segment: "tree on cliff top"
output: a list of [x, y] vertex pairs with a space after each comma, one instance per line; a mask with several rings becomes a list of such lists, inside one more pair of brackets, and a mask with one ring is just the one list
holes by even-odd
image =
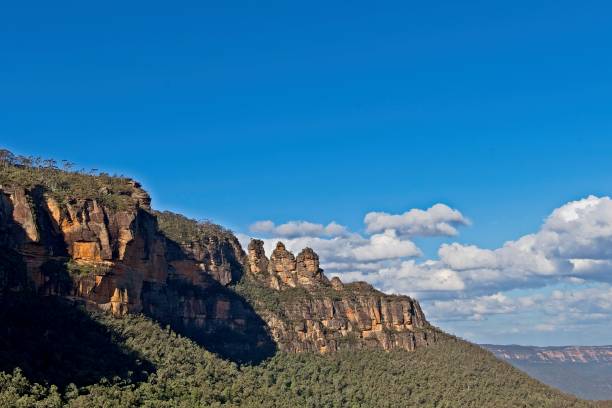
[[95, 199], [105, 206], [112, 208], [125, 208], [131, 202], [130, 196], [134, 189], [135, 183], [131, 179], [118, 175], [110, 175], [93, 169], [88, 171], [84, 169], [73, 171], [74, 164], [63, 159], [63, 169], [58, 168], [57, 162], [52, 159], [44, 159], [40, 157], [15, 155], [6, 149], [0, 149], [0, 186], [17, 186], [29, 189], [40, 187], [48, 194], [60, 202], [66, 202], [72, 199]]

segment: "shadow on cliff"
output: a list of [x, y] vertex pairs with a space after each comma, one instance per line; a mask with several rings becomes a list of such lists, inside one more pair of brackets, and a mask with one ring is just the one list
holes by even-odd
[[[30, 190], [36, 223], [40, 236], [37, 242], [28, 241], [26, 232], [12, 220], [13, 208], [10, 201], [4, 194], [0, 194], [0, 341], [0, 371], [20, 367], [35, 381], [46, 381], [60, 385], [71, 382], [81, 385], [116, 376], [124, 378], [130, 372], [151, 371], [152, 367], [122, 346], [121, 340], [85, 312], [64, 298], [75, 298], [74, 276], [67, 271], [68, 251], [66, 242], [44, 199], [45, 190], [41, 187]], [[205, 272], [197, 272], [196, 284], [182, 276], [171, 265], [167, 265], [169, 278], [164, 282], [144, 281], [141, 296], [144, 314], [158, 322], [166, 325], [223, 358], [242, 364], [256, 364], [276, 354], [276, 345], [269, 333], [266, 324], [244, 298], [222, 285]], [[156, 216], [140, 208], [131, 226], [143, 240], [126, 248], [124, 259], [130, 259], [140, 268], [154, 264], [156, 239], [162, 239], [170, 259], [189, 259], [190, 255], [178, 244], [159, 231]], [[27, 277], [21, 252], [32, 258], [46, 258], [34, 276]], [[230, 261], [232, 279], [237, 280], [242, 276], [242, 265], [236, 258]], [[28, 293], [26, 297], [8, 295], [15, 292]]]
[[41, 296], [22, 294], [4, 294], [0, 300], [0, 370], [10, 372], [18, 366], [30, 380], [42, 383], [46, 382], [63, 387], [70, 383], [80, 386], [97, 383], [103, 378], [113, 381], [119, 378], [123, 380], [129, 379], [133, 382], [144, 381], [149, 373], [155, 371], [152, 364], [124, 346], [123, 341], [118, 335], [93, 319], [88, 313], [65, 299], [53, 296]]
[[[169, 325], [173, 330], [191, 339], [209, 351], [217, 354], [222, 358], [241, 364], [255, 365], [272, 356], [277, 352], [277, 345], [272, 338], [265, 322], [242, 296], [221, 284], [205, 273], [201, 273], [197, 285], [176, 274], [171, 272], [166, 285], [158, 285], [145, 282], [142, 293], [144, 313], [161, 323]], [[166, 237], [169, 253], [174, 256], [188, 257], [179, 244]], [[241, 276], [241, 271], [237, 275]]]
[[[71, 278], [63, 261], [59, 258], [45, 262], [41, 267], [44, 284], [37, 290], [28, 277], [24, 256], [14, 249], [16, 244], [15, 239], [22, 239], [27, 235], [20, 226], [11, 221], [12, 207], [0, 192], [0, 371], [12, 372], [14, 368], [20, 368], [31, 381], [54, 384], [60, 387], [73, 383], [79, 386], [94, 384], [105, 378], [111, 381], [119, 379], [135, 382], [144, 380], [155, 368], [152, 364], [124, 345], [123, 339], [119, 335], [95, 320], [88, 312], [71, 301], [58, 296], [44, 296], [49, 293], [69, 295]], [[61, 243], [51, 249], [54, 254], [65, 254]], [[40, 223], [49, 222], [47, 233], [52, 227], [49, 220], [43, 220], [42, 215], [36, 220]], [[53, 244], [42, 234], [42, 245]], [[37, 246], [33, 245], [26, 250], [36, 250]]]

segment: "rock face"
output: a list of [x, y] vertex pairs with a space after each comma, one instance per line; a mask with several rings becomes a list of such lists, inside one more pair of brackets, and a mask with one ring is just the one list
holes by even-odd
[[[169, 238], [159, 229], [156, 215], [150, 211], [150, 197], [135, 184], [131, 204], [124, 209], [111, 209], [92, 199], [76, 199], [61, 203], [40, 191], [4, 186], [0, 191], [0, 292], [28, 290], [41, 295], [58, 295], [84, 303], [87, 307], [107, 310], [118, 316], [128, 313], [144, 313], [185, 333], [205, 344], [214, 351], [248, 357], [259, 352], [270, 352], [273, 346], [263, 323], [248, 304], [224, 286], [241, 279], [245, 255], [236, 238], [230, 234], [209, 235], [188, 243], [178, 243]], [[224, 332], [244, 341], [238, 343], [225, 339], [217, 344], [208, 344], [217, 332]], [[246, 350], [251, 346], [258, 350]]]
[[[235, 236], [221, 227], [200, 224], [175, 214], [153, 212], [150, 198], [137, 182], [130, 181], [122, 189], [122, 206], [114, 207], [97, 199], [79, 197], [58, 199], [40, 187], [0, 186], [0, 295], [6, 291], [31, 291], [44, 296], [51, 295], [69, 298], [88, 307], [106, 310], [118, 316], [128, 313], [144, 313], [199, 341], [211, 350], [240, 362], [268, 357], [277, 347], [292, 352], [312, 351], [329, 352], [345, 348], [413, 349], [436, 341], [436, 332], [430, 328], [417, 302], [407, 297], [386, 295], [363, 283], [343, 284], [337, 277], [329, 281], [320, 267], [318, 255], [310, 248], [303, 249], [296, 257], [279, 242], [268, 260], [261, 240], [252, 240], [245, 254]], [[276, 300], [276, 307], [260, 307], [262, 299], [252, 299], [250, 304], [241, 296], [239, 288], [241, 284], [254, 285]], [[256, 304], [257, 313], [250, 305]]]
[[110, 309], [116, 314], [143, 311], [141, 291], [143, 283], [166, 284], [169, 279], [180, 279], [195, 284], [204, 284], [213, 280], [224, 286], [240, 278], [242, 271], [242, 260], [245, 255], [235, 237], [211, 237], [181, 245], [167, 238], [158, 228], [156, 216], [149, 211], [149, 199], [142, 190], [137, 190], [132, 206], [124, 210], [111, 210], [102, 206], [95, 200], [73, 200], [61, 205], [52, 198], [17, 187], [0, 189], [0, 223], [6, 230], [2, 244], [21, 252], [35, 287], [44, 294], [69, 294], [64, 292], [54, 293], [57, 286], [53, 276], [49, 275], [49, 262], [69, 261], [82, 269], [91, 271], [90, 276], [73, 276], [75, 285], [70, 288], [70, 295], [78, 296], [95, 303], [102, 308], [110, 307], [111, 299], [123, 299], [119, 309]]
[[265, 255], [262, 240], [251, 240], [248, 249], [248, 274], [254, 285], [261, 285], [277, 293], [280, 310], [274, 311], [263, 308], [260, 313], [265, 319], [281, 349], [294, 352], [311, 351], [328, 352], [346, 348], [381, 348], [385, 350], [398, 349], [413, 350], [417, 347], [424, 346], [436, 341], [436, 332], [428, 324], [418, 302], [406, 296], [385, 295], [364, 282], [344, 284], [335, 276], [330, 282], [319, 267], [319, 258], [311, 248], [305, 248], [296, 258], [279, 242], [268, 260]]
[[283, 243], [278, 242], [268, 261], [263, 246], [263, 241], [254, 239], [248, 244], [248, 254], [247, 265], [251, 274], [265, 281], [267, 285], [275, 289], [279, 290], [283, 287], [316, 287], [329, 284], [327, 278], [323, 275], [323, 271], [319, 265], [319, 256], [310, 248], [306, 248], [301, 251], [296, 258], [291, 252], [287, 251]]
[[260, 240], [252, 239], [248, 246], [248, 266], [249, 270], [252, 274], [259, 275], [265, 273], [267, 273], [268, 269], [269, 262], [265, 255], [265, 252], [263, 246], [264, 242]]

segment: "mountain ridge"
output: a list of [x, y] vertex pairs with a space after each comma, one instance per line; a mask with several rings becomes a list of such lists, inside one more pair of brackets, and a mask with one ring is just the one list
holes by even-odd
[[[104, 175], [72, 173], [60, 170], [45, 161], [20, 158], [6, 153], [0, 156], [0, 230], [4, 232], [0, 250], [13, 255], [21, 265], [17, 285], [10, 285], [16, 278], [5, 273], [6, 291], [30, 290], [40, 295], [57, 295], [83, 302], [87, 307], [105, 310], [116, 316], [142, 313], [239, 362], [266, 358], [276, 350], [330, 352], [348, 348], [414, 349], [435, 342], [437, 331], [429, 325], [417, 301], [406, 296], [386, 295], [364, 282], [345, 285], [337, 278], [329, 280], [320, 267], [318, 255], [307, 247], [295, 257], [280, 241], [268, 259], [259, 240], [252, 240], [246, 254], [233, 232], [211, 223], [198, 222], [168, 211], [152, 210], [150, 197], [137, 181], [127, 178]], [[252, 304], [260, 304], [263, 296], [276, 298], [276, 308], [254, 310]], [[234, 289], [238, 283], [244, 294], [258, 291], [259, 295], [250, 302]], [[225, 333], [223, 342], [215, 341], [220, 333]], [[244, 340], [240, 345], [231, 340], [237, 338]], [[291, 297], [281, 295], [288, 290], [292, 291]], [[232, 343], [222, 347], [217, 343]]]
[[0, 149], [0, 406], [31, 407], [161, 406], [332, 407], [458, 406], [602, 407], [610, 404], [582, 401], [537, 382], [481, 348], [447, 334], [428, 323], [418, 301], [406, 296], [384, 294], [365, 282], [342, 283], [338, 278], [327, 279], [315, 252], [308, 247], [295, 256], [280, 242], [268, 257], [260, 240], [252, 240], [245, 252], [232, 232], [209, 222], [198, 222], [171, 212], [153, 210], [150, 197], [137, 181], [124, 177], [59, 169], [54, 161], [16, 156]]

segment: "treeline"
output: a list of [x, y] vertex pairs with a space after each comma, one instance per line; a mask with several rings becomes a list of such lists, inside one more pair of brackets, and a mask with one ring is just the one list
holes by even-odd
[[[130, 316], [120, 319], [96, 312], [93, 319], [121, 342], [119, 346], [155, 366], [143, 382], [128, 376], [103, 377], [95, 383], [79, 386], [72, 384], [58, 388], [53, 385], [32, 383], [19, 369], [0, 375], [0, 406], [29, 407], [225, 407], [409, 407], [595, 407], [595, 403], [586, 402], [563, 394], [532, 379], [478, 347], [451, 337], [433, 346], [412, 352], [357, 351], [327, 355], [281, 353], [257, 366], [237, 366], [206, 351], [188, 339], [180, 336], [142, 316]], [[95, 354], [79, 364], [94, 370], [104, 355]]]
[[208, 220], [196, 220], [188, 218], [180, 214], [168, 211], [154, 211], [157, 218], [160, 230], [169, 238], [178, 243], [189, 242], [197, 242], [215, 237], [219, 239], [234, 239], [232, 231], [212, 222]]
[[126, 208], [130, 202], [129, 198], [134, 188], [135, 183], [127, 177], [100, 172], [96, 169], [87, 170], [83, 169], [77, 170], [74, 163], [64, 160], [58, 162], [52, 159], [45, 159], [40, 157], [15, 155], [4, 148], [0, 152], [0, 186], [20, 186], [30, 189], [39, 188], [62, 204], [71, 199], [95, 199], [109, 208], [118, 209]]

